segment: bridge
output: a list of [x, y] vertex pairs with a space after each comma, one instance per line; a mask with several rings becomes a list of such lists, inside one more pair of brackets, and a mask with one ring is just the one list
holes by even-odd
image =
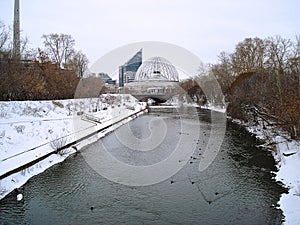
[[161, 57], [153, 57], [145, 61], [144, 61], [137, 71], [135, 78], [135, 82], [125, 84], [122, 92], [130, 94], [137, 98], [140, 101], [146, 101], [150, 98], [158, 102], [164, 102], [179, 93], [180, 88], [178, 83], [179, 79], [178, 73], [175, 67], [167, 60]]
[[150, 98], [154, 100], [155, 102], [162, 103], [166, 101], [172, 97], [173, 97], [173, 95], [155, 94], [150, 94], [152, 95], [146, 94], [134, 94], [132, 95], [140, 101], [146, 101]]

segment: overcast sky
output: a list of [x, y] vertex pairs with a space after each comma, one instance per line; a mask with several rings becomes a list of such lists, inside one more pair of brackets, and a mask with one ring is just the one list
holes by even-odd
[[[286, 38], [294, 39], [295, 35], [300, 34], [300, 0], [209, 0], [205, 1], [189, 0], [88, 0], [20, 0], [21, 14], [21, 35], [29, 37], [30, 47], [35, 48], [42, 46], [41, 35], [52, 33], [64, 33], [71, 34], [76, 42], [76, 50], [82, 50], [88, 57], [91, 65], [99, 58], [114, 49], [121, 46], [135, 42], [146, 41], [162, 41], [181, 46], [197, 55], [203, 62], [210, 63], [216, 62], [218, 54], [222, 51], [232, 52], [236, 44], [247, 37], [256, 37], [264, 38], [270, 36], [280, 35]], [[0, 19], [7, 25], [12, 25], [13, 17], [13, 0], [0, 0]]]

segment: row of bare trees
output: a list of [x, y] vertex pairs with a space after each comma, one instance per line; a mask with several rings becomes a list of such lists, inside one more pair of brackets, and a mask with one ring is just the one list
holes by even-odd
[[[13, 48], [12, 35], [11, 28], [6, 26], [0, 19], [0, 59], [7, 58], [12, 58], [13, 56]], [[25, 59], [30, 56], [30, 58], [33, 54], [32, 53], [33, 50], [32, 49], [28, 49], [28, 42], [29, 42], [27, 37], [21, 37], [20, 48], [20, 52], [24, 58]]]
[[38, 49], [38, 57], [43, 61], [50, 61], [57, 64], [59, 68], [71, 70], [75, 70], [78, 77], [83, 77], [88, 65], [88, 60], [85, 54], [80, 51], [76, 51], [74, 48], [75, 44], [75, 40], [73, 39], [71, 35], [65, 34], [57, 34], [51, 33], [53, 34], [44, 35], [42, 36], [43, 42], [45, 47], [44, 50]]
[[289, 132], [292, 138], [300, 138], [300, 36], [296, 36], [295, 41], [277, 36], [264, 39], [256, 38], [247, 38], [243, 41], [238, 43], [233, 53], [228, 53], [222, 52], [219, 56], [219, 63], [211, 66], [210, 72], [215, 75], [226, 97], [228, 104], [228, 113], [234, 118], [238, 118], [244, 120], [251, 120], [255, 122], [262, 119], [267, 125], [271, 121], [274, 126], [278, 126]]
[[58, 99], [74, 98], [75, 91], [80, 78], [75, 75], [74, 71], [68, 70], [62, 70], [50, 62], [41, 63], [36, 61], [26, 61], [4, 60], [0, 60], [0, 100], [8, 101], [13, 100], [35, 100]]
[[[279, 74], [299, 74], [300, 68], [299, 64], [300, 56], [300, 36], [296, 36], [296, 40], [294, 42], [289, 39], [282, 38], [280, 35], [275, 37], [270, 37], [265, 39], [255, 38], [247, 38], [243, 41], [237, 44], [234, 52], [232, 53], [221, 52], [218, 57], [220, 61], [216, 64], [211, 66], [211, 70], [218, 80], [221, 85], [223, 92], [226, 94], [231, 84], [240, 74], [250, 72], [266, 72], [271, 73], [278, 77], [279, 82]], [[278, 81], [277, 85], [280, 91], [280, 84]], [[299, 90], [299, 97], [300, 95], [300, 88]], [[300, 83], [300, 76], [299, 81]]]
[[[296, 36], [294, 41], [277, 36], [264, 39], [256, 38], [247, 38], [237, 44], [235, 49], [232, 53], [220, 52], [218, 64], [208, 65], [200, 65], [199, 76], [194, 80], [187, 80], [181, 83], [181, 87], [189, 94], [191, 98], [196, 98], [200, 104], [210, 103], [214, 105], [228, 105], [227, 110], [228, 114], [233, 118], [237, 118], [246, 121], [251, 121], [255, 123], [262, 121], [266, 125], [276, 126], [288, 132], [292, 138], [300, 138], [300, 36]], [[221, 87], [222, 93], [220, 92]]]
[[[75, 41], [70, 34], [48, 34], [42, 36], [43, 44], [43, 48], [33, 49], [28, 48], [28, 38], [21, 38], [21, 60], [15, 59], [13, 55], [11, 32], [10, 28], [0, 21], [0, 100], [24, 100], [47, 99], [52, 99], [73, 98], [78, 84], [87, 71], [88, 64], [88, 60], [85, 54], [80, 51], [75, 50]], [[98, 84], [100, 82], [94, 82]]]
[[[64, 69], [72, 70], [76, 71], [78, 77], [83, 77], [88, 68], [88, 64], [89, 62], [86, 55], [81, 51], [75, 51], [75, 41], [71, 35], [67, 34], [59, 34], [54, 33], [50, 34], [45, 34], [42, 36], [43, 44], [44, 44], [43, 48], [33, 49], [28, 48], [28, 38], [22, 38], [21, 43], [21, 50], [20, 48], [22, 59], [25, 60], [38, 61], [42, 63], [47, 62], [51, 62], [59, 67], [59, 68]], [[0, 56], [2, 60], [6, 58], [13, 59], [12, 49], [11, 29], [5, 25], [1, 20], [0, 22]]]
[[[237, 118], [246, 121], [252, 121], [257, 124], [260, 120], [265, 125], [269, 125], [279, 127], [288, 132], [292, 138], [300, 138], [300, 99], [297, 92], [298, 88], [297, 78], [297, 74], [291, 74], [287, 77], [283, 73], [278, 76], [271, 73], [261, 72], [248, 72], [240, 75], [233, 83], [229, 92], [226, 97], [229, 104], [228, 107], [228, 112], [233, 118]], [[281, 92], [280, 94], [276, 85], [278, 81], [279, 76], [279, 82], [281, 86]]]

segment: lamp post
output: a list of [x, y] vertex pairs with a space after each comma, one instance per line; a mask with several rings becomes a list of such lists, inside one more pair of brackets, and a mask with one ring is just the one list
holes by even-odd
[[19, 4], [19, 0], [15, 0], [14, 3], [14, 16], [13, 33], [13, 55], [14, 59], [19, 60], [20, 58], [20, 19]]

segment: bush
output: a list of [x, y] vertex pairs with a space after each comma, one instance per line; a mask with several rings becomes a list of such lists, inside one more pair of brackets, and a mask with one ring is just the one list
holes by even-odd
[[64, 153], [63, 149], [60, 149], [67, 145], [68, 140], [68, 136], [64, 134], [65, 135], [56, 136], [54, 139], [52, 136], [51, 140], [50, 145], [53, 150], [59, 150], [59, 152], [57, 152], [61, 155], [64, 155]]

